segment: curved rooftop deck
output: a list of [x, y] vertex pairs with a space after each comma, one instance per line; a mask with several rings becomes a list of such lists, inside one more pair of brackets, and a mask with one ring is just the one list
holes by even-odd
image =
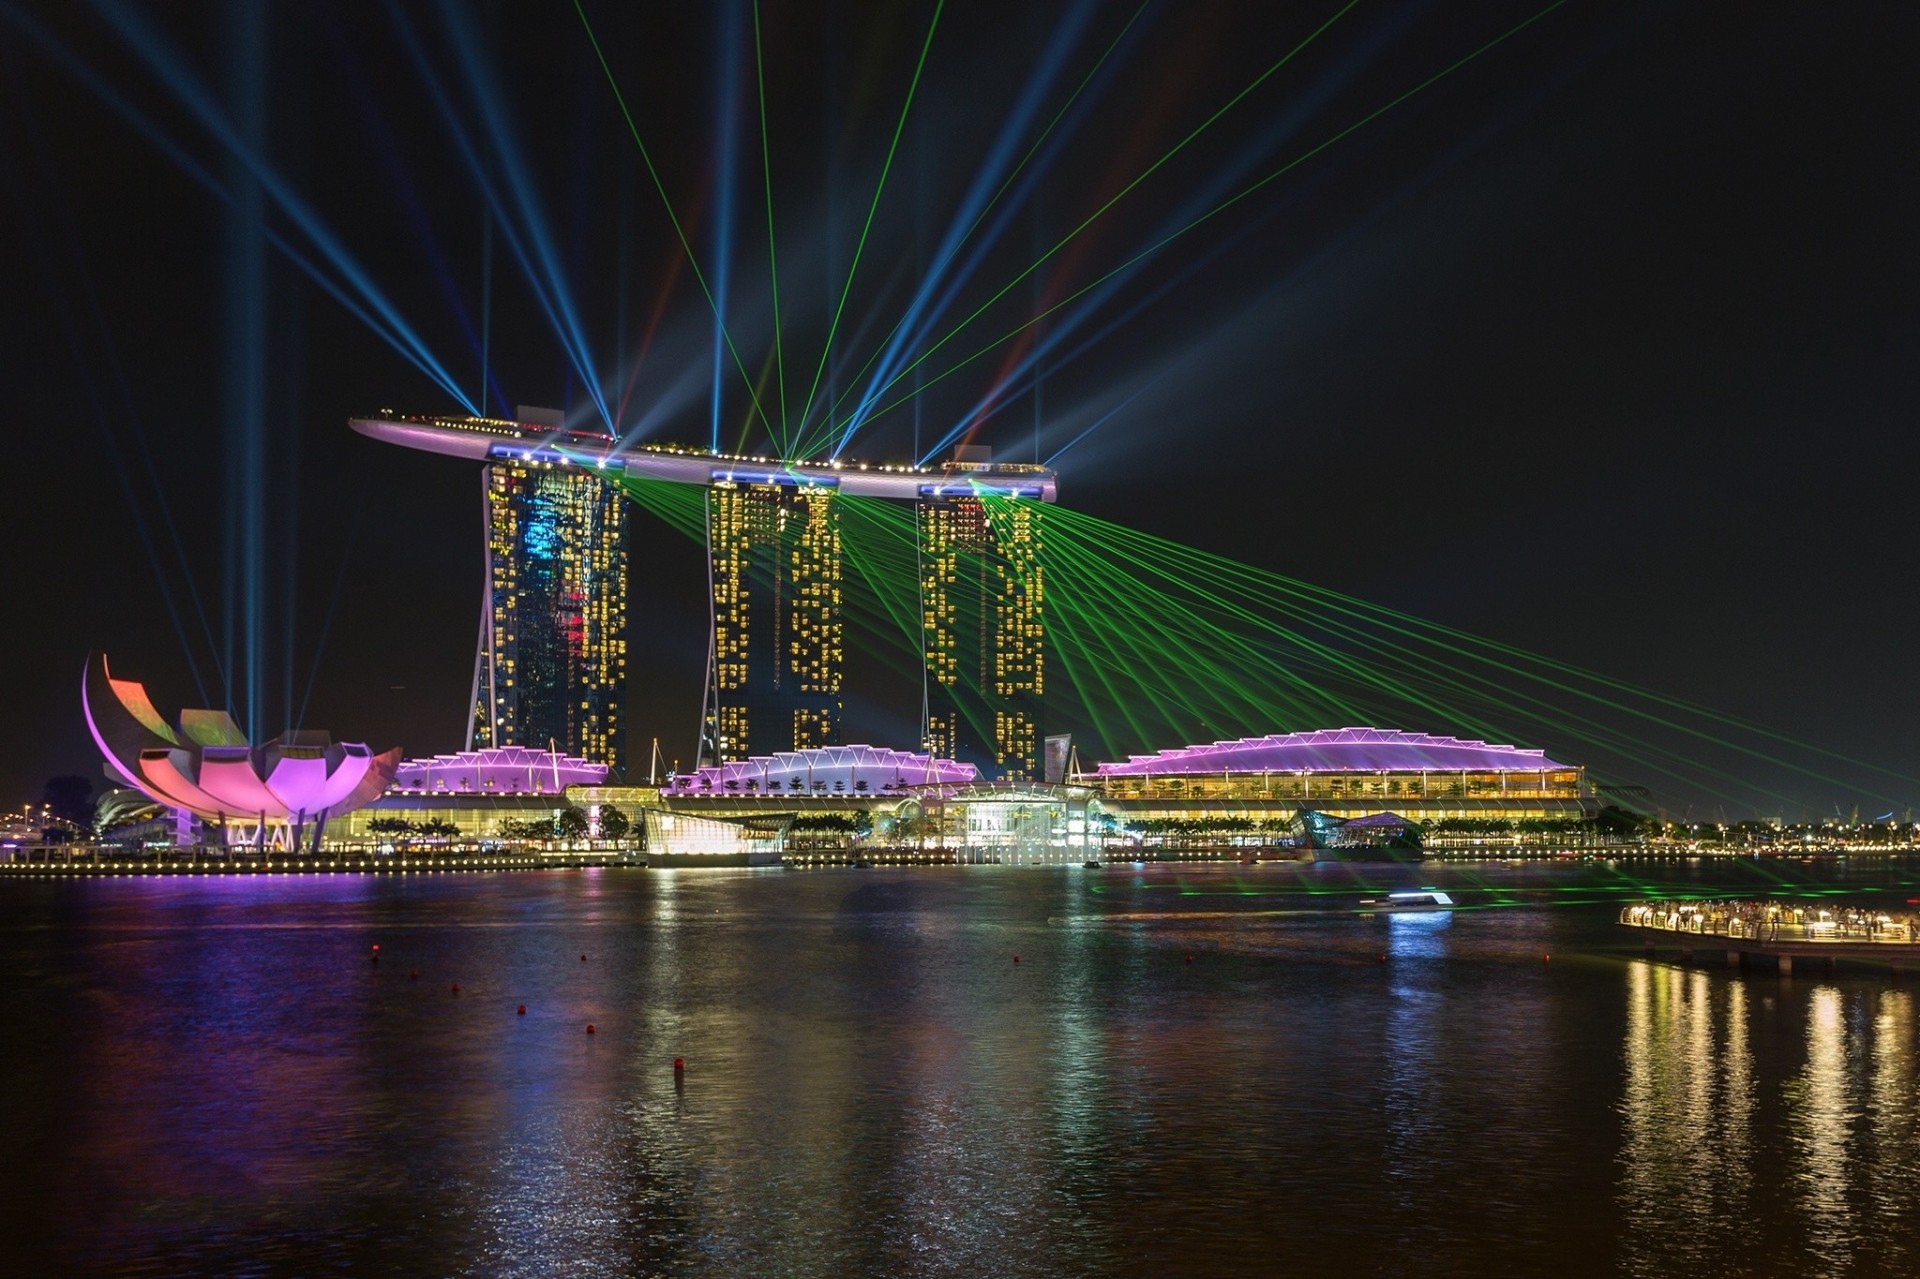
[[719, 484], [772, 484], [790, 487], [823, 487], [854, 495], [912, 500], [951, 496], [1002, 496], [1052, 502], [1057, 498], [1057, 474], [1048, 467], [1030, 463], [956, 462], [929, 467], [861, 462], [842, 459], [811, 461], [729, 455], [664, 444], [626, 445], [605, 435], [496, 419], [472, 418], [375, 417], [350, 419], [350, 427], [359, 434], [408, 448], [475, 460], [525, 460], [704, 486]]

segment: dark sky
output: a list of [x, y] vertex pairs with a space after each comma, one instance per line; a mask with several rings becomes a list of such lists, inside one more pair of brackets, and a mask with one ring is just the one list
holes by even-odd
[[[1038, 410], [1023, 378], [976, 437], [1015, 457], [1054, 450], [1112, 410], [1061, 462], [1063, 501], [1098, 515], [1674, 693], [1909, 776], [1920, 775], [1912, 654], [1917, 276], [1920, 13], [1905, 4], [1691, 6], [1573, 1], [1318, 152], [1314, 149], [1538, 12], [1538, 4], [1356, 4], [926, 363], [938, 371], [1295, 159], [1316, 153], [1035, 330], [1050, 347]], [[250, 272], [244, 247], [272, 235], [363, 311], [381, 296], [465, 395], [478, 399], [482, 329], [499, 395], [594, 417], [587, 363], [627, 431], [704, 444], [711, 417], [712, 317], [578, 16], [556, 4], [277, 4], [251, 24], [240, 4], [0, 3], [0, 271], [6, 401], [13, 418], [5, 518], [8, 681], [0, 801], [26, 799], [54, 772], [97, 773], [78, 713], [82, 662], [101, 648], [168, 707], [200, 702], [193, 669], [217, 692], [238, 487], [265, 493], [258, 651], [268, 732], [291, 710], [347, 738], [429, 752], [459, 745], [480, 579], [478, 480], [467, 464], [382, 447], [347, 432], [350, 414], [456, 411], [457, 400], [271, 242]], [[1341, 8], [1337, 5], [948, 5], [940, 17], [822, 380], [837, 395], [895, 322], [1004, 129], [1019, 154], [1090, 75], [934, 333], [973, 311]], [[934, 6], [771, 3], [760, 14], [788, 378], [818, 361]], [[586, 11], [703, 270], [730, 258], [729, 329], [755, 375], [773, 348], [751, 8], [587, 3]], [[691, 755], [704, 653], [700, 558], [691, 542], [636, 516], [634, 758], [656, 734], [670, 757]], [[861, 431], [852, 453], [896, 458], [964, 421], [1021, 343], [998, 347]], [[1833, 785], [1750, 761], [1757, 807], [1788, 814], [1920, 795], [1919, 785], [1821, 762]], [[912, 709], [855, 655], [850, 736], [895, 737]], [[464, 138], [507, 210], [490, 232]], [[748, 404], [729, 370], [719, 416], [731, 444]], [[1720, 801], [1669, 783], [1661, 799], [1705, 813]], [[254, 391], [239, 374], [251, 349], [265, 361]], [[215, 130], [259, 155], [250, 171]]]

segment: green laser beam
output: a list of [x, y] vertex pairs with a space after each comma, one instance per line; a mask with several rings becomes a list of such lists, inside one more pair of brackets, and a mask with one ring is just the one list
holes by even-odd
[[832, 353], [832, 349], [874, 219], [886, 185], [944, 5], [944, 0], [937, 0], [903, 104], [897, 118], [886, 156], [827, 335], [818, 364], [798, 419], [803, 430], [810, 414], [815, 395]]
[[720, 309], [641, 135], [616, 78], [587, 17], [581, 0], [574, 0], [574, 5], [621, 113], [677, 236], [688, 263], [712, 311], [734, 365], [749, 393], [755, 411], [771, 437], [773, 428], [754, 390], [753, 381], [726, 325]]
[[[933, 265], [928, 274], [936, 278], [968, 242], [972, 235], [1023, 171], [1063, 118], [1116, 50], [1153, 0], [1143, 0], [1117, 36], [1107, 47], [1029, 147], [946, 255]], [[856, 392], [862, 380], [910, 318], [911, 310], [904, 311], [888, 332], [875, 346], [873, 352], [849, 380], [848, 388], [828, 405], [827, 414], [831, 418], [848, 396]], [[819, 447], [823, 447], [829, 435], [822, 438]]]
[[759, 0], [753, 6], [756, 75], [769, 255], [769, 265], [774, 336], [774, 356], [777, 373], [780, 416], [780, 429], [776, 439], [779, 451], [783, 456], [789, 447], [787, 394], [785, 385], [781, 310], [778, 279], [770, 153], [762, 47], [762, 32]]
[[1308, 47], [1336, 22], [1358, 4], [1361, 0], [1348, 0], [1344, 5], [1295, 46], [1265, 69], [1065, 235], [930, 346], [881, 388], [882, 393], [944, 346], [981, 315], [1071, 243], [1135, 189], [1168, 163], [1213, 125]]
[[[1171, 243], [1209, 221], [1458, 70], [1529, 27], [1569, 1], [1557, 0], [1552, 4], [1323, 141], [1132, 256], [1110, 270], [982, 346], [964, 358], [862, 418], [861, 425], [870, 423], [983, 357], [1051, 315], [1161, 251]], [[879, 393], [889, 390], [975, 317], [971, 316], [884, 384]]]

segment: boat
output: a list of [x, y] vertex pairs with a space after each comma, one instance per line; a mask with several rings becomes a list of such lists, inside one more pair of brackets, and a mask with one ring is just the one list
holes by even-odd
[[1357, 908], [1364, 911], [1400, 913], [1427, 911], [1451, 911], [1456, 904], [1450, 894], [1437, 890], [1408, 890], [1389, 893], [1384, 897], [1361, 898]]
[[1102, 863], [1096, 860], [1088, 860], [1082, 864], [1084, 869], [1102, 869]]

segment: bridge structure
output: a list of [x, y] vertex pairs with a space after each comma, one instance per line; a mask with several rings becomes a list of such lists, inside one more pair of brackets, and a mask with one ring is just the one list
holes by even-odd
[[1621, 909], [1618, 923], [1641, 933], [1649, 957], [1663, 938], [1677, 944], [1685, 960], [1691, 962], [1697, 949], [1724, 950], [1728, 967], [1740, 967], [1751, 955], [1772, 959], [1781, 975], [1791, 974], [1796, 961], [1820, 960], [1830, 966], [1841, 959], [1889, 963], [1896, 973], [1903, 972], [1909, 959], [1920, 959], [1920, 914], [1891, 912], [1875, 908], [1820, 906], [1762, 900], [1758, 901], [1661, 901], [1637, 903]]

